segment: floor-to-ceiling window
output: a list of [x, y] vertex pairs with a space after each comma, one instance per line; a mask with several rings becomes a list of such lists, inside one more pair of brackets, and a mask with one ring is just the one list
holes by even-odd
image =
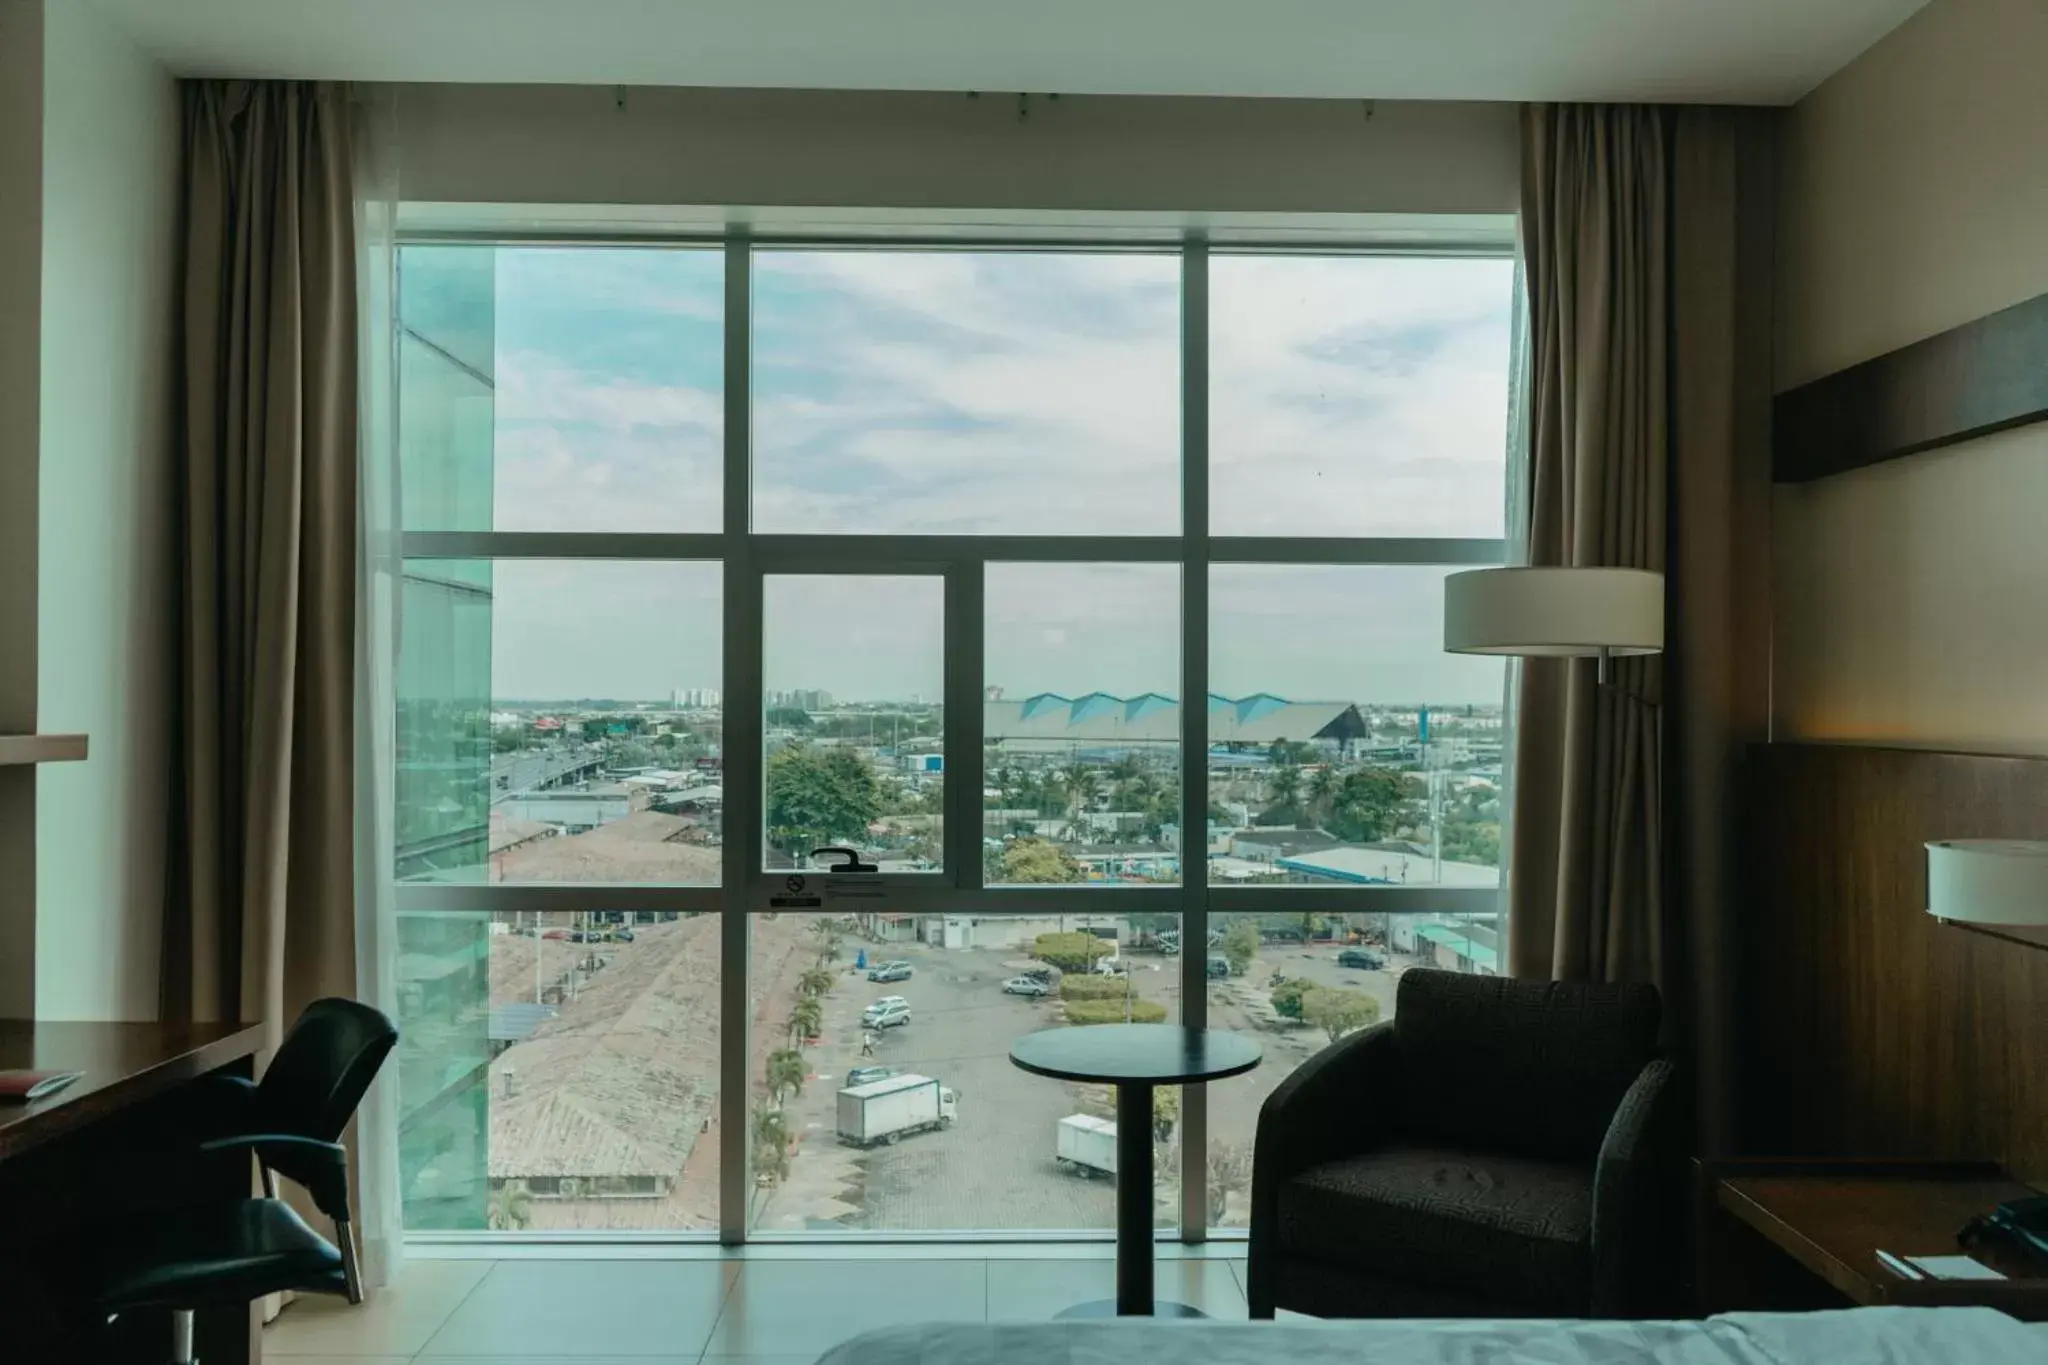
[[[1161, 1229], [1242, 1227], [1258, 1104], [1313, 1049], [1392, 1013], [1397, 974], [1414, 964], [1497, 971], [1504, 749], [1502, 664], [1440, 651], [1443, 577], [1502, 557], [1514, 272], [1503, 248], [1265, 251], [1217, 245], [836, 245], [738, 240], [617, 245], [418, 240], [400, 250], [400, 430], [405, 568], [396, 692], [401, 1184], [408, 1229], [437, 1232], [1050, 1234], [1111, 1228], [1110, 1095], [1017, 1072], [1006, 1048], [1031, 1029], [1125, 1019], [1204, 1023], [1256, 1032], [1268, 1060], [1242, 1080], [1161, 1095], [1154, 1119]], [[836, 846], [873, 871], [829, 874]]]

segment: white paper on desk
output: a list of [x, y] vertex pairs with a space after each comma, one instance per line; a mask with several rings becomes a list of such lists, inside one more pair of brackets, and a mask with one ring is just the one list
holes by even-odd
[[1936, 1280], [2005, 1280], [2005, 1275], [1967, 1255], [1931, 1255], [1927, 1256], [1906, 1256], [1905, 1260]]

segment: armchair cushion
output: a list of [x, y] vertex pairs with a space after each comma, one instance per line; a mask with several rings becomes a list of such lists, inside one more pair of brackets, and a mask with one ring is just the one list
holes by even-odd
[[[1324, 1262], [1518, 1306], [1534, 1314], [1584, 1316], [1591, 1252], [1593, 1173], [1591, 1164], [1494, 1155], [1452, 1148], [1398, 1146], [1315, 1166], [1286, 1182], [1278, 1198], [1278, 1250], [1282, 1257]], [[1359, 1304], [1358, 1315], [1374, 1315], [1374, 1305]]]
[[1660, 997], [1654, 987], [1496, 978], [1416, 968], [1399, 979], [1395, 1025], [1401, 1052], [1400, 1129], [1416, 1141], [1591, 1164], [1625, 1094], [1655, 1054], [1661, 1019]]

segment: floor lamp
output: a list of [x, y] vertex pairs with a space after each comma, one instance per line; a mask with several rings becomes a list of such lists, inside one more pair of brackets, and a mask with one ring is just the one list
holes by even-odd
[[1596, 658], [1599, 682], [1607, 683], [1610, 658], [1655, 654], [1663, 649], [1664, 582], [1661, 574], [1638, 569], [1519, 567], [1479, 569], [1453, 574], [1445, 580], [1444, 647], [1447, 652], [1523, 657]]

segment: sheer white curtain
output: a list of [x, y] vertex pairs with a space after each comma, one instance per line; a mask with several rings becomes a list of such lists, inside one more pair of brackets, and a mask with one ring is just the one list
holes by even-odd
[[[397, 1018], [392, 787], [395, 757], [394, 691], [401, 576], [395, 343], [397, 163], [393, 136], [395, 91], [387, 89], [358, 91], [355, 101], [360, 373], [359, 546], [357, 560], [357, 637], [355, 803], [356, 937], [358, 997]], [[358, 1212], [366, 1284], [380, 1288], [394, 1275], [403, 1249], [398, 1152], [399, 1074], [404, 1039], [358, 1110], [356, 1133]]]

